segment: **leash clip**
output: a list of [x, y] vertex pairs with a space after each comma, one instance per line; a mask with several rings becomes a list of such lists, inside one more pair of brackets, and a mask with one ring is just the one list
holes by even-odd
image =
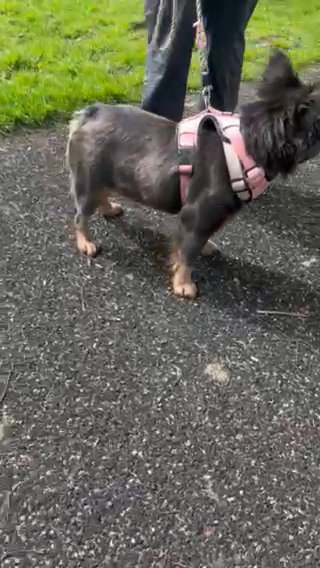
[[210, 83], [210, 79], [208, 70], [204, 70], [201, 74], [202, 86], [202, 96], [207, 110], [211, 102], [210, 97], [212, 89], [212, 85]]
[[204, 87], [202, 91], [202, 95], [204, 102], [205, 105], [205, 109], [208, 110], [211, 104], [211, 99], [210, 95], [212, 90], [212, 86], [210, 85], [208, 85]]

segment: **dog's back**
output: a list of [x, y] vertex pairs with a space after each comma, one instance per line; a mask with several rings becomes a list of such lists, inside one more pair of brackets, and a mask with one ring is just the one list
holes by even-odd
[[[91, 204], [95, 195], [107, 189], [126, 198], [143, 203], [148, 206], [170, 212], [175, 212], [180, 208], [179, 181], [177, 169], [176, 124], [166, 119], [129, 105], [109, 105], [97, 103], [75, 113], [70, 123], [67, 150], [67, 163], [71, 173], [72, 191], [78, 203], [84, 199], [80, 194], [91, 194]], [[173, 175], [174, 179], [171, 191], [168, 181]], [[166, 190], [162, 191], [164, 185]]]
[[147, 112], [137, 107], [126, 105], [111, 105], [100, 103], [96, 103], [79, 111], [75, 112], [69, 126], [69, 136], [67, 150], [67, 163], [72, 169], [72, 147], [77, 151], [86, 138], [86, 145], [91, 144], [91, 151], [96, 155], [107, 146], [112, 146], [113, 155], [118, 152], [124, 152], [123, 159], [130, 156], [137, 161], [153, 153], [155, 157], [154, 165], [158, 166], [156, 157], [162, 149], [167, 149], [170, 144], [174, 143], [176, 125], [166, 119]]

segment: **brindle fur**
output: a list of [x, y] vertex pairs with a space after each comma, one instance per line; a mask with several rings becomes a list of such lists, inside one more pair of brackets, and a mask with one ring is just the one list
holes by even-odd
[[[122, 207], [109, 201], [110, 196], [120, 196], [160, 211], [179, 215], [179, 223], [172, 261], [172, 283], [174, 293], [178, 296], [194, 298], [198, 290], [191, 276], [193, 265], [201, 250], [208, 251], [207, 242], [243, 205], [232, 190], [220, 137], [211, 124], [204, 124], [194, 156], [194, 172], [191, 179], [186, 204], [181, 204], [176, 133], [176, 124], [137, 108], [123, 105], [113, 106], [97, 103], [77, 113], [71, 123], [67, 154], [67, 159], [71, 174], [71, 190], [76, 206], [75, 225], [78, 248], [82, 252], [94, 257], [98, 250], [91, 238], [88, 226], [88, 219], [98, 207], [106, 217], [122, 214]], [[286, 175], [292, 172], [298, 164], [315, 156], [320, 150], [320, 85], [305, 85], [293, 70], [289, 59], [279, 50], [272, 55], [263, 77], [258, 94], [258, 100], [241, 107], [241, 127], [247, 149], [258, 165], [264, 167], [267, 177], [271, 180], [279, 174]]]

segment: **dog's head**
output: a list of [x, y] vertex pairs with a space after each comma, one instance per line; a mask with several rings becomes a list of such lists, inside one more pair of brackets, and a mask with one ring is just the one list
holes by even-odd
[[304, 84], [295, 72], [288, 57], [282, 51], [275, 51], [272, 55], [263, 75], [258, 91], [258, 100], [243, 106], [241, 124], [247, 149], [260, 166], [264, 168], [269, 178], [272, 178], [279, 174], [285, 175], [294, 170], [297, 165], [317, 155], [320, 151], [320, 84]]

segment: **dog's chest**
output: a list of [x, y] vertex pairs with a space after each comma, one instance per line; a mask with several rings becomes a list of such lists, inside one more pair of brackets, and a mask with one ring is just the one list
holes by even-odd
[[240, 200], [246, 203], [260, 196], [269, 185], [264, 172], [247, 153], [240, 127], [240, 115], [233, 113], [223, 113], [211, 107], [209, 109], [183, 120], [178, 124], [176, 136], [179, 162], [180, 188], [182, 204], [186, 202], [190, 180], [193, 174], [193, 160], [198, 144], [199, 133], [207, 125], [216, 130], [221, 138], [232, 189]]

